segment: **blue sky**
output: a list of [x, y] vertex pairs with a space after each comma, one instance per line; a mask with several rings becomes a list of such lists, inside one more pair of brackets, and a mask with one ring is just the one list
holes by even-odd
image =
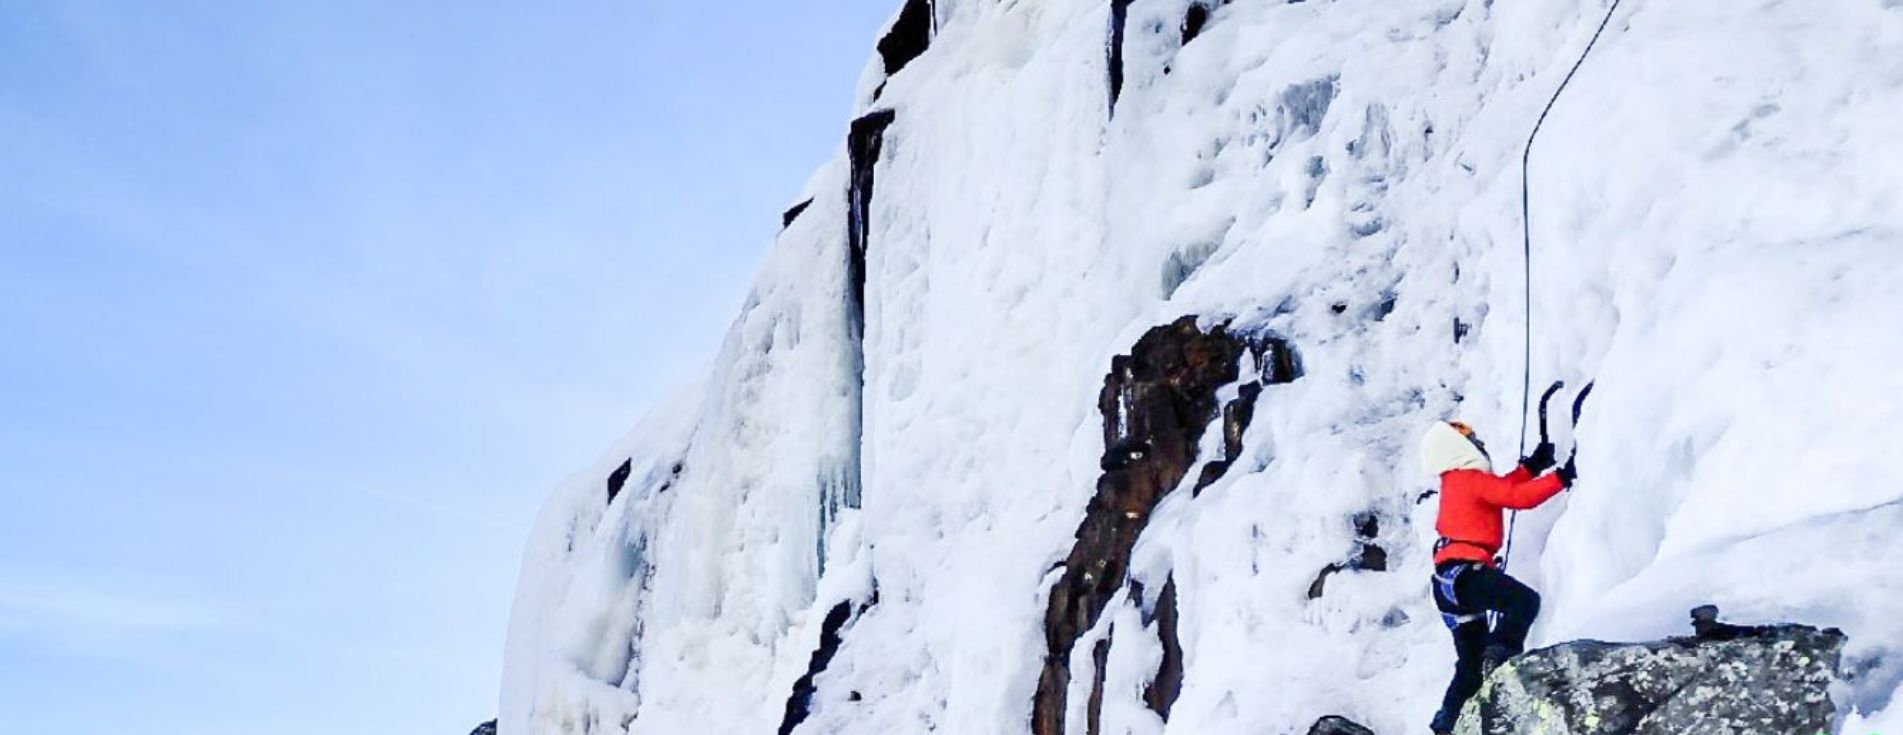
[[841, 141], [855, 81], [897, 0], [704, 4], [644, 2], [66, 2], [32, 0], [0, 6], [0, 732], [57, 735], [128, 731], [165, 735], [458, 733], [493, 715], [506, 617], [525, 531], [546, 490], [632, 426], [645, 407], [708, 361], [787, 205]]

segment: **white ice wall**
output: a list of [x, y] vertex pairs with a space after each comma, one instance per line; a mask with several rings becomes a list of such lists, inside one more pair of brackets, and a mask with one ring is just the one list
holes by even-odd
[[[703, 391], [655, 419], [552, 498], [525, 559], [503, 695], [503, 733], [770, 732], [834, 602], [879, 599], [849, 626], [801, 733], [1025, 733], [1041, 654], [1044, 595], [1093, 489], [1102, 447], [1096, 396], [1110, 361], [1147, 329], [1188, 313], [1276, 331], [1302, 354], [1306, 377], [1263, 393], [1241, 463], [1199, 497], [1167, 498], [1137, 547], [1137, 576], [1177, 577], [1188, 679], [1167, 726], [1137, 700], [1158, 653], [1135, 611], [1117, 605], [1103, 731], [1222, 734], [1300, 731], [1319, 714], [1344, 713], [1386, 733], [1423, 729], [1452, 659], [1425, 590], [1433, 511], [1409, 459], [1423, 422], [1456, 413], [1481, 425], [1504, 462], [1518, 430], [1523, 338], [1518, 161], [1526, 132], [1606, 9], [1585, 0], [1229, 3], [1187, 47], [1177, 40], [1186, 0], [1135, 0], [1128, 9], [1124, 91], [1112, 117], [1104, 85], [1107, 1], [940, 2], [934, 46], [890, 81], [870, 66], [861, 86], [868, 109], [896, 110], [877, 172], [868, 258], [862, 436], [844, 319], [846, 155], [813, 178], [814, 205], [781, 236]], [[1580, 637], [1649, 637], [1681, 631], [1688, 606], [1714, 600], [1745, 622], [1786, 619], [1845, 627], [1854, 672], [1838, 700], [1874, 716], [1857, 726], [1899, 729], [1891, 700], [1902, 679], [1903, 474], [1886, 456], [1899, 437], [1903, 306], [1903, 142], [1903, 9], [1892, 0], [1626, 2], [1548, 123], [1533, 159], [1534, 380], [1600, 381], [1580, 432], [1582, 478], [1575, 493], [1522, 519], [1513, 568], [1547, 594], [1536, 643]], [[1337, 575], [1320, 601], [1303, 595], [1318, 570], [1349, 553], [1352, 513], [1378, 511], [1392, 571]], [[864, 505], [819, 532], [825, 489], [856, 446], [863, 451]], [[605, 508], [602, 477], [632, 455], [636, 479]], [[834, 548], [818, 578], [818, 544]], [[675, 461], [687, 469], [660, 493]]]

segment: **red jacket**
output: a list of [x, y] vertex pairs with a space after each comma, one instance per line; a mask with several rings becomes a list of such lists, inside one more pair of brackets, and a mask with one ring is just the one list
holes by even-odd
[[1502, 511], [1506, 509], [1524, 510], [1534, 508], [1560, 492], [1564, 486], [1556, 473], [1535, 478], [1522, 466], [1504, 476], [1496, 476], [1483, 470], [1453, 470], [1442, 474], [1437, 531], [1445, 542], [1434, 555], [1435, 566], [1451, 560], [1470, 560], [1490, 566], [1503, 541]]

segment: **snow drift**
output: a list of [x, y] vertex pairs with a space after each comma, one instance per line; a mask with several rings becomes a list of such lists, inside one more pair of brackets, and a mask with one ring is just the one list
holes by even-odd
[[[1410, 444], [1424, 422], [1457, 414], [1482, 429], [1504, 464], [1520, 425], [1525, 336], [1519, 162], [1527, 131], [1607, 9], [1594, 1], [908, 0], [869, 62], [837, 156], [801, 193], [709, 375], [552, 495], [527, 549], [507, 652], [501, 733], [1012, 733], [1049, 733], [1302, 733], [1322, 715], [1344, 715], [1379, 732], [1424, 731], [1453, 658], [1426, 589], [1434, 514]], [[1534, 645], [1578, 639], [1643, 640], [1683, 632], [1683, 609], [1714, 601], [1741, 623], [1793, 620], [1848, 634], [1833, 698], [1845, 730], [1903, 732], [1903, 471], [1889, 457], [1903, 423], [1903, 136], [1903, 6], [1894, 0], [1627, 0], [1546, 124], [1531, 162], [1532, 380], [1599, 381], [1577, 440], [1582, 480], [1564, 499], [1520, 517], [1512, 569], [1547, 597]], [[1108, 386], [1151, 331], [1187, 319], [1190, 333], [1273, 338], [1300, 362], [1298, 380], [1265, 380], [1263, 354], [1225, 351], [1196, 387], [1170, 466], [1112, 467], [1135, 458]], [[1094, 506], [1140, 515], [1099, 526], [1128, 538], [1079, 557]], [[1165, 482], [1129, 508], [1105, 491], [1120, 470]], [[1088, 615], [1053, 616], [1053, 592], [1089, 589]]]

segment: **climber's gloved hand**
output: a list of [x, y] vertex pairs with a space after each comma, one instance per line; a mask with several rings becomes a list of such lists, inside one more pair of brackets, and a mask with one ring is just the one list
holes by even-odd
[[1530, 455], [1521, 460], [1521, 465], [1533, 475], [1537, 476], [1555, 465], [1556, 453], [1554, 445], [1550, 442], [1542, 441], [1533, 451]]
[[1564, 487], [1570, 489], [1577, 477], [1576, 464], [1576, 459], [1570, 457], [1565, 464], [1560, 467], [1554, 472], [1560, 479]]

